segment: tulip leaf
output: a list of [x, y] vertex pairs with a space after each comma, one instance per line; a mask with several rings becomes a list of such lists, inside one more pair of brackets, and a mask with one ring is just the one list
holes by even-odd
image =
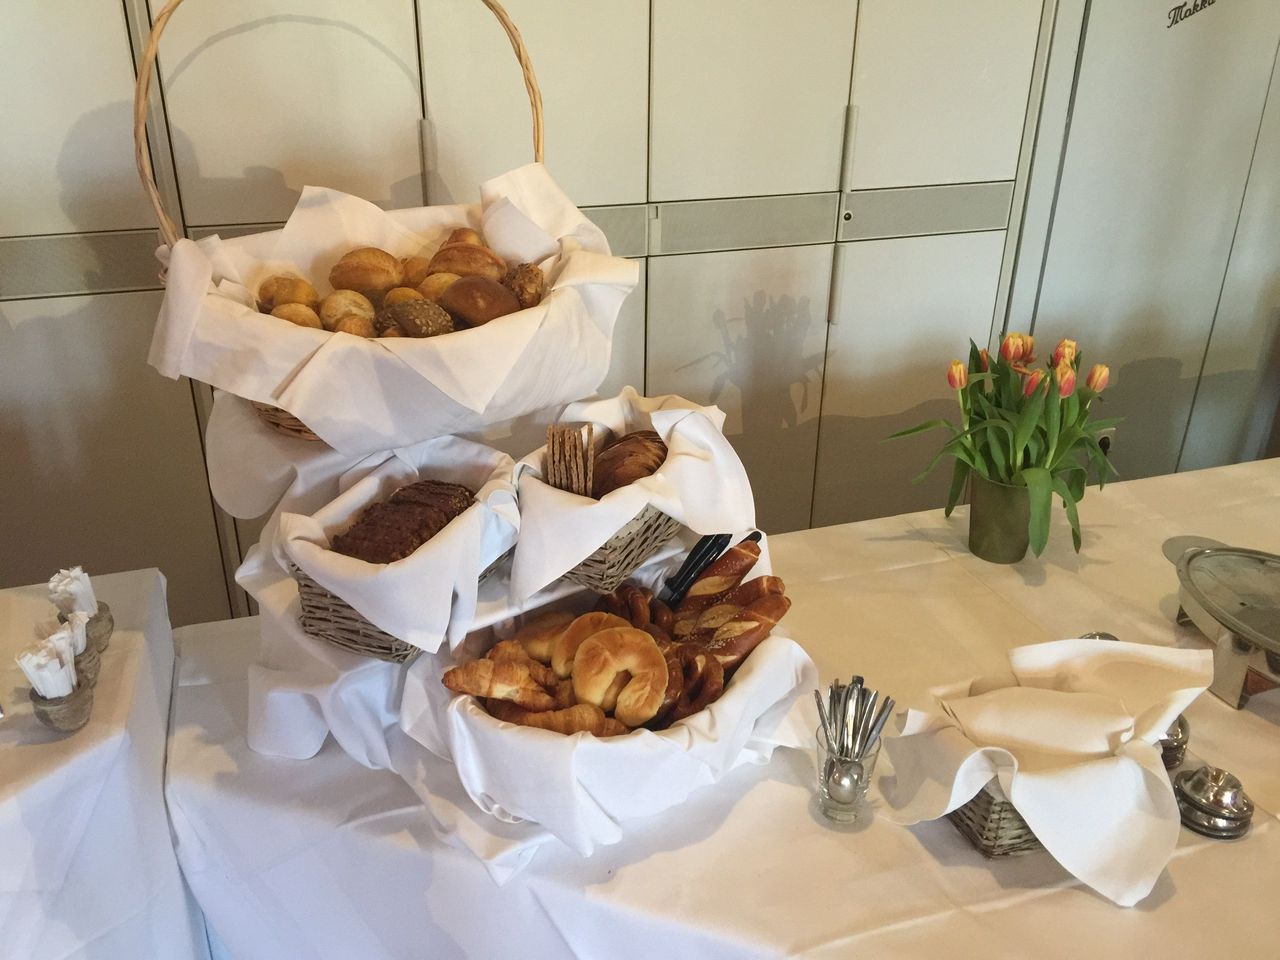
[[1062, 419], [1063, 424], [1073, 426], [1077, 424], [1081, 417], [1080, 391], [1074, 391], [1065, 401]]
[[970, 339], [970, 344], [968, 368], [969, 372], [972, 373], [982, 371], [980, 350], [973, 339]]
[[1050, 452], [1052, 452], [1058, 442], [1060, 433], [1062, 408], [1062, 400], [1051, 392], [1045, 403], [1045, 428]]
[[944, 512], [945, 516], [949, 517], [958, 503], [970, 474], [971, 469], [968, 464], [957, 458], [954, 465], [952, 479]]
[[1055, 486], [1058, 479], [1062, 479], [1070, 492], [1074, 501], [1078, 502], [1084, 498], [1087, 484], [1087, 472], [1084, 467], [1074, 466], [1063, 471], [1055, 477]]
[[1053, 489], [1061, 496], [1071, 529], [1074, 548], [1077, 553], [1081, 550], [1081, 535], [1076, 500], [1065, 479], [1061, 477], [1054, 477], [1053, 482]]
[[[993, 470], [993, 479], [1006, 484], [1011, 481], [1010, 461], [1004, 443], [998, 438], [993, 437], [987, 448], [991, 458]], [[1007, 428], [1008, 424], [1001, 421], [989, 421], [993, 423], [1001, 423]], [[1008, 428], [1008, 433], [1012, 436], [1012, 428]]]
[[906, 437], [942, 427], [950, 429], [954, 435], [959, 432], [958, 428], [948, 420], [942, 419], [934, 419], [916, 425], [885, 437], [881, 442]]
[[1053, 484], [1051, 475], [1048, 470], [1042, 467], [1033, 467], [1022, 470], [1021, 475], [1028, 489], [1030, 498], [1029, 541], [1035, 556], [1040, 556], [1047, 543], [1051, 513]]
[[1014, 461], [1021, 463], [1022, 453], [1040, 420], [1045, 400], [1045, 388], [1043, 383], [1035, 389], [1019, 414], [1014, 435]]
[[1122, 417], [1113, 417], [1111, 418], [1104, 418], [1094, 421], [1090, 421], [1087, 425], [1089, 432], [1096, 434], [1114, 427], [1118, 425], [1123, 419]]

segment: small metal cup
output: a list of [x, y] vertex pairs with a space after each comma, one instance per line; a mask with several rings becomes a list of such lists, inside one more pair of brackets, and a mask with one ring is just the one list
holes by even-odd
[[834, 755], [829, 751], [824, 732], [819, 728], [816, 732], [817, 754], [817, 786], [819, 809], [830, 820], [841, 823], [855, 823], [870, 819], [872, 814], [867, 795], [880, 747], [879, 738], [859, 761]]

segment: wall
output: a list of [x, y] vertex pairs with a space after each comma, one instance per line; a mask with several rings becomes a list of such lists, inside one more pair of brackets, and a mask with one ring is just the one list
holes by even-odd
[[[643, 280], [620, 321], [607, 393], [625, 384], [720, 404], [756, 487], [762, 526], [774, 532], [936, 506], [945, 476], [913, 487], [908, 481], [934, 448], [932, 436], [881, 446], [892, 430], [951, 409], [942, 371], [970, 337], [983, 343], [1045, 290], [1043, 337], [1094, 309], [1070, 298], [1073, 265], [1108, 276], [1057, 190], [1085, 196], [1099, 168], [1066, 133], [1071, 107], [1080, 126], [1108, 93], [1074, 68], [1087, 0], [807, 0], [786, 17], [762, 0], [508, 0], [531, 53], [546, 103], [547, 166], [605, 231], [617, 253], [640, 260]], [[133, 174], [128, 121], [134, 61], [150, 20], [145, 0], [22, 5], [0, 41], [0, 73], [13, 96], [0, 103], [5, 129], [24, 131], [0, 143], [6, 178], [0, 196], [0, 400], [4, 405], [0, 584], [28, 582], [73, 559], [101, 570], [156, 564], [169, 574], [176, 623], [245, 609], [224, 577], [258, 533], [255, 522], [233, 522], [210, 505], [199, 440], [207, 392], [160, 378], [144, 362], [157, 300], [152, 222]], [[478, 181], [530, 159], [528, 107], [518, 69], [497, 24], [476, 0], [234, 0], [183, 5], [164, 38], [151, 120], [152, 156], [168, 207], [191, 236], [251, 231], [283, 221], [303, 184], [331, 185], [391, 206], [474, 200]], [[1253, 186], [1240, 223], [1253, 260], [1240, 260], [1207, 369], [1242, 370], [1225, 331], [1252, 327], [1251, 296], [1270, 267], [1273, 194]], [[1117, 358], [1129, 315], [1114, 311], [1085, 333]], [[1121, 56], [1095, 9], [1083, 62]], [[61, 53], [52, 59], [31, 38], [57, 35]], [[1256, 125], [1266, 76], [1243, 111]], [[1110, 253], [1147, 263], [1139, 241]], [[1176, 378], [1196, 385], [1194, 349]], [[1248, 165], [1233, 181], [1238, 209]]]

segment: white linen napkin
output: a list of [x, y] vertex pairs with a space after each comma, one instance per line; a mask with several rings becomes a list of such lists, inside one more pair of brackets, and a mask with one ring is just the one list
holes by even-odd
[[78, 610], [92, 616], [97, 614], [97, 602], [89, 576], [78, 565], [69, 569], [62, 569], [51, 577], [48, 584], [50, 600], [62, 614], [67, 615]]
[[15, 659], [37, 695], [47, 699], [61, 698], [70, 695], [76, 684], [76, 674], [70, 634], [65, 631], [59, 631], [18, 654]]
[[654, 429], [668, 446], [668, 457], [657, 472], [611, 492], [598, 501], [557, 489], [542, 481], [545, 446], [522, 459], [515, 467], [521, 505], [522, 527], [513, 568], [513, 594], [518, 599], [527, 598], [583, 561], [650, 504], [701, 535], [753, 529], [755, 522], [754, 500], [747, 474], [732, 446], [722, 433], [724, 414], [716, 407], [704, 407], [674, 395], [646, 398], [628, 386], [615, 398], [570, 404], [558, 418], [565, 423], [594, 422], [598, 438], [603, 427], [618, 436], [637, 430]]
[[[511, 474], [514, 462], [508, 455], [478, 443], [455, 437], [441, 437], [399, 450], [314, 515], [281, 514], [275, 545], [276, 558], [285, 570], [292, 562], [380, 629], [421, 649], [434, 652], [446, 638], [452, 646], [462, 641], [474, 618], [480, 574], [514, 546], [521, 521]], [[388, 498], [399, 487], [427, 478], [463, 484], [476, 491], [476, 502], [408, 557], [390, 564], [371, 564], [330, 550], [331, 537], [347, 528], [368, 505]]]
[[1098, 640], [1073, 639], [1016, 648], [1009, 653], [1011, 672], [935, 689], [937, 712], [905, 711], [899, 735], [884, 739], [894, 773], [879, 780], [888, 818], [907, 825], [940, 817], [965, 804], [993, 778], [1047, 850], [1071, 874], [1116, 903], [1128, 907], [1148, 896], [1175, 847], [1181, 820], [1157, 743], [1171, 722], [1212, 682], [1212, 652]]
[[[166, 256], [170, 268], [149, 362], [168, 377], [186, 375], [252, 400], [274, 404], [292, 412], [334, 448], [354, 456], [409, 445], [429, 437], [477, 431], [488, 425], [592, 393], [608, 372], [613, 327], [623, 300], [639, 280], [635, 263], [611, 256], [603, 234], [574, 207], [540, 164], [527, 165], [482, 185], [483, 204], [385, 212], [361, 199], [322, 188], [307, 187], [283, 230], [247, 238], [180, 240]], [[249, 294], [269, 274], [287, 271], [304, 275], [324, 295], [329, 268], [346, 250], [373, 244], [401, 257], [433, 252], [449, 231], [464, 223], [477, 228], [490, 207], [498, 210], [486, 223], [486, 240], [512, 258], [539, 262], [548, 276], [548, 292], [541, 303], [457, 335], [433, 338], [366, 339], [300, 327], [258, 313]]]

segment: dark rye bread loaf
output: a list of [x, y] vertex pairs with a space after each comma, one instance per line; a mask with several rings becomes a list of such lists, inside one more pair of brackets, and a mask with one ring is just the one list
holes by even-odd
[[407, 557], [442, 530], [449, 522], [466, 510], [474, 500], [474, 492], [462, 485], [432, 480], [422, 480], [399, 489], [385, 502], [373, 504], [366, 508], [348, 530], [333, 539], [332, 549], [336, 552], [370, 563], [390, 563]]

